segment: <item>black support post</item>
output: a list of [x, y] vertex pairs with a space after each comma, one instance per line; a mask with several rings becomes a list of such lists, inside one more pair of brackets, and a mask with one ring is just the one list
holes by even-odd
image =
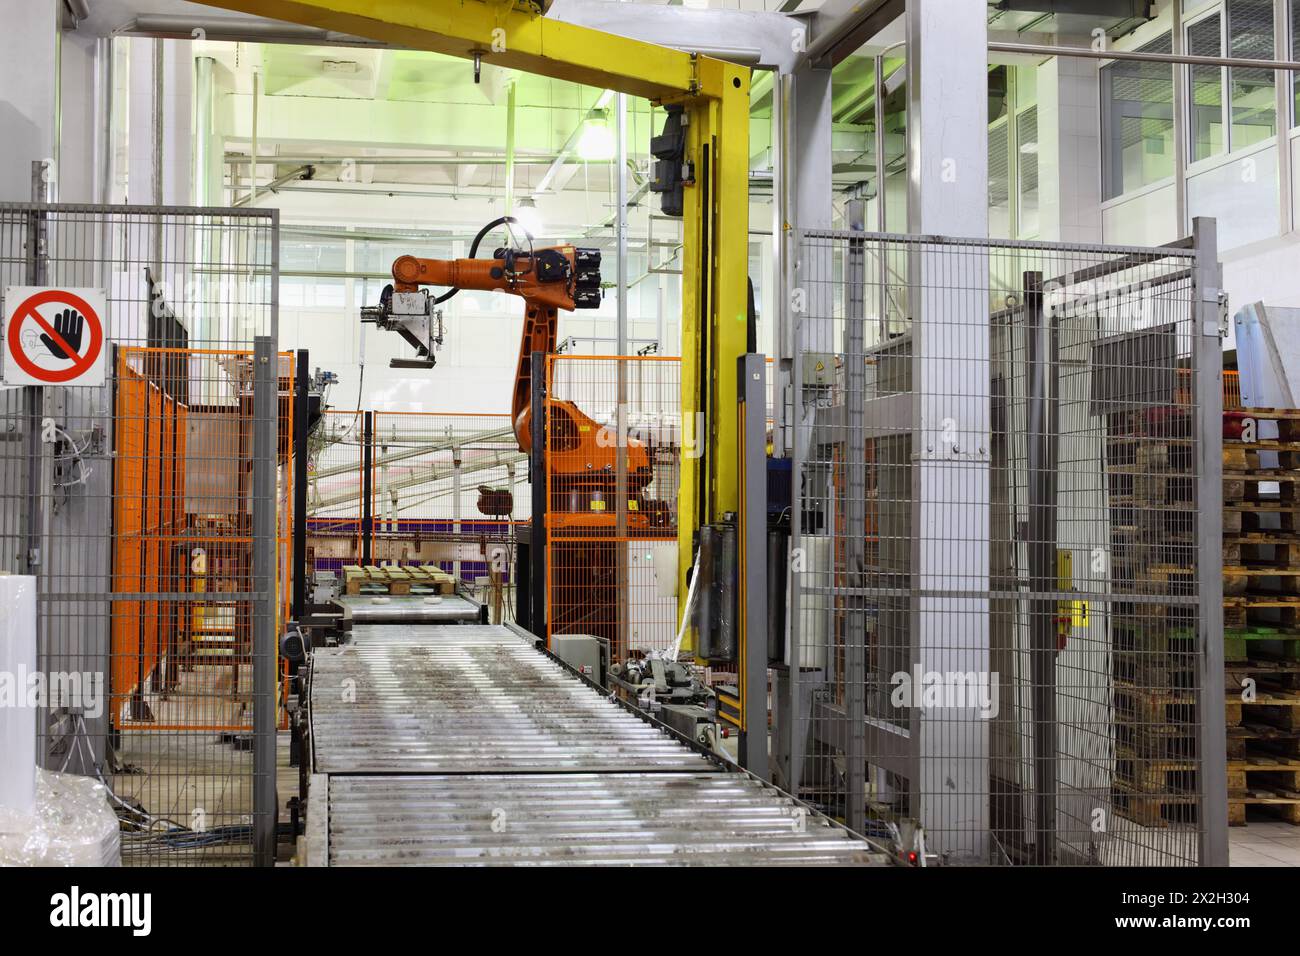
[[295, 398], [293, 424], [293, 446], [294, 465], [293, 512], [294, 520], [292, 546], [292, 618], [300, 622], [306, 611], [307, 577], [306, 556], [307, 518], [309, 394], [309, 359], [308, 350], [297, 350], [297, 362], [295, 376]]
[[532, 509], [529, 560], [531, 603], [530, 621], [532, 633], [545, 639], [547, 630], [546, 585], [546, 530], [547, 490], [545, 464], [546, 380], [546, 353], [534, 350], [531, 356], [530, 436], [531, 440], [530, 471]]
[[363, 415], [362, 468], [362, 549], [361, 565], [368, 565], [372, 563], [373, 540], [373, 514], [372, 509], [373, 487], [373, 413], [367, 410]]

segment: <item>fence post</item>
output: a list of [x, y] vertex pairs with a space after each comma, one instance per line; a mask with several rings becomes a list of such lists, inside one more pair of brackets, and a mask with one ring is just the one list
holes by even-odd
[[[844, 399], [847, 430], [847, 484], [845, 554], [846, 571], [845, 580], [848, 589], [845, 640], [845, 709], [847, 728], [845, 752], [847, 787], [845, 819], [849, 828], [861, 833], [865, 827], [866, 796], [865, 779], [866, 687], [867, 630], [866, 625], [866, 601], [861, 589], [866, 586], [866, 530], [867, 476], [865, 425], [866, 380], [865, 311], [866, 280], [864, 239], [849, 239], [845, 266], [844, 291], [846, 307], [844, 356], [846, 385]], [[865, 202], [854, 199], [847, 204], [846, 215], [851, 232], [864, 231]]]
[[296, 354], [295, 397], [293, 424], [293, 491], [292, 614], [295, 620], [301, 620], [306, 610], [307, 567], [306, 562], [307, 512], [308, 472], [307, 474], [309, 407], [309, 352], [301, 348]]
[[743, 708], [738, 762], [752, 773], [764, 779], [769, 777], [768, 755], [767, 556], [766, 406], [766, 359], [762, 353], [749, 353], [738, 357], [740, 462], [741, 508], [738, 516], [742, 598], [739, 610], [742, 619], [738, 677]]
[[373, 413], [367, 410], [363, 415], [362, 460], [362, 548], [361, 565], [368, 565], [372, 563], [373, 533]]
[[549, 643], [546, 611], [547, 551], [546, 518], [548, 492], [545, 465], [547, 363], [545, 352], [535, 351], [531, 355], [531, 418], [530, 422], [531, 438], [530, 473], [532, 500], [532, 523], [529, 550], [531, 604], [530, 619], [532, 633]]
[[1193, 218], [1195, 261], [1193, 282], [1195, 395], [1196, 434], [1198, 458], [1197, 517], [1200, 666], [1197, 703], [1201, 790], [1199, 863], [1203, 866], [1228, 866], [1226, 735], [1225, 717], [1222, 543], [1222, 336], [1221, 271], [1217, 253], [1216, 221], [1212, 218]]
[[254, 344], [253, 451], [252, 517], [253, 531], [253, 734], [253, 845], [255, 866], [271, 866], [275, 863], [277, 822], [276, 765], [277, 602], [276, 598], [278, 398], [278, 362], [271, 336], [256, 336]]
[[1029, 603], [1031, 698], [1032, 703], [1035, 864], [1047, 865], [1055, 862], [1057, 837], [1058, 737], [1056, 671], [1058, 602], [1050, 596], [1057, 588], [1057, 492], [1056, 471], [1057, 445], [1056, 410], [1059, 404], [1055, 320], [1045, 314], [1041, 270], [1023, 273], [1024, 311], [1026, 322], [1026, 365], [1027, 397], [1028, 559], [1031, 596]]

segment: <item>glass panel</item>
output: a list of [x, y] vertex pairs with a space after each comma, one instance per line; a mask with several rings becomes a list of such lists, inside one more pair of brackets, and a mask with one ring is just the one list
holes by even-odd
[[[1300, 0], [1290, 0], [1291, 44], [1291, 59], [1300, 48]], [[1291, 76], [1295, 101], [1293, 110], [1292, 125], [1296, 124], [1296, 119], [1300, 117], [1300, 81], [1300, 74], [1293, 74]]]
[[1039, 228], [1039, 194], [1037, 110], [1035, 106], [1022, 111], [1017, 117], [1017, 137], [1019, 181], [1018, 202], [1019, 236], [1024, 237], [1037, 236]]
[[[1173, 66], [1147, 62], [1117, 61], [1101, 68], [1104, 127], [1103, 171], [1105, 198], [1109, 199], [1173, 175]], [[1170, 34], [1164, 34], [1139, 48], [1140, 52], [1169, 54], [1172, 50]]]
[[1011, 238], [1008, 139], [1008, 128], [1006, 122], [1000, 122], [989, 128], [988, 135], [989, 231], [989, 235], [996, 238]]
[[[1196, 161], [1225, 152], [1222, 101], [1222, 67], [1191, 66], [1191, 106], [1189, 118], [1191, 138], [1191, 160]], [[1216, 14], [1187, 27], [1187, 47], [1190, 54], [1198, 56], [1221, 56], [1220, 16]]]
[[[1232, 123], [1230, 148], [1234, 150], [1250, 146], [1274, 135], [1276, 115], [1273, 72], [1269, 69], [1229, 68], [1229, 82]], [[1229, 0], [1227, 5], [1229, 46], [1232, 56], [1255, 59], [1274, 59], [1273, 0]]]

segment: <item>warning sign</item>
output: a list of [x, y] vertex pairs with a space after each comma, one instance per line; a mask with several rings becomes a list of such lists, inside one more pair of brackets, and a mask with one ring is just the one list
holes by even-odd
[[106, 304], [104, 292], [96, 289], [12, 286], [6, 288], [3, 336], [3, 381], [9, 385], [67, 385], [90, 386], [102, 385], [105, 380], [104, 364]]

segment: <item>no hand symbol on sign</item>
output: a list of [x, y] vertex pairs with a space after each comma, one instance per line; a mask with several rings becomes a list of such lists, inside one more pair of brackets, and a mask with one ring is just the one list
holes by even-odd
[[103, 357], [105, 340], [104, 323], [106, 312], [105, 297], [102, 291], [93, 289], [13, 286], [5, 290], [5, 325], [3, 337], [4, 383], [12, 385], [69, 385], [88, 386], [103, 385], [105, 378]]

